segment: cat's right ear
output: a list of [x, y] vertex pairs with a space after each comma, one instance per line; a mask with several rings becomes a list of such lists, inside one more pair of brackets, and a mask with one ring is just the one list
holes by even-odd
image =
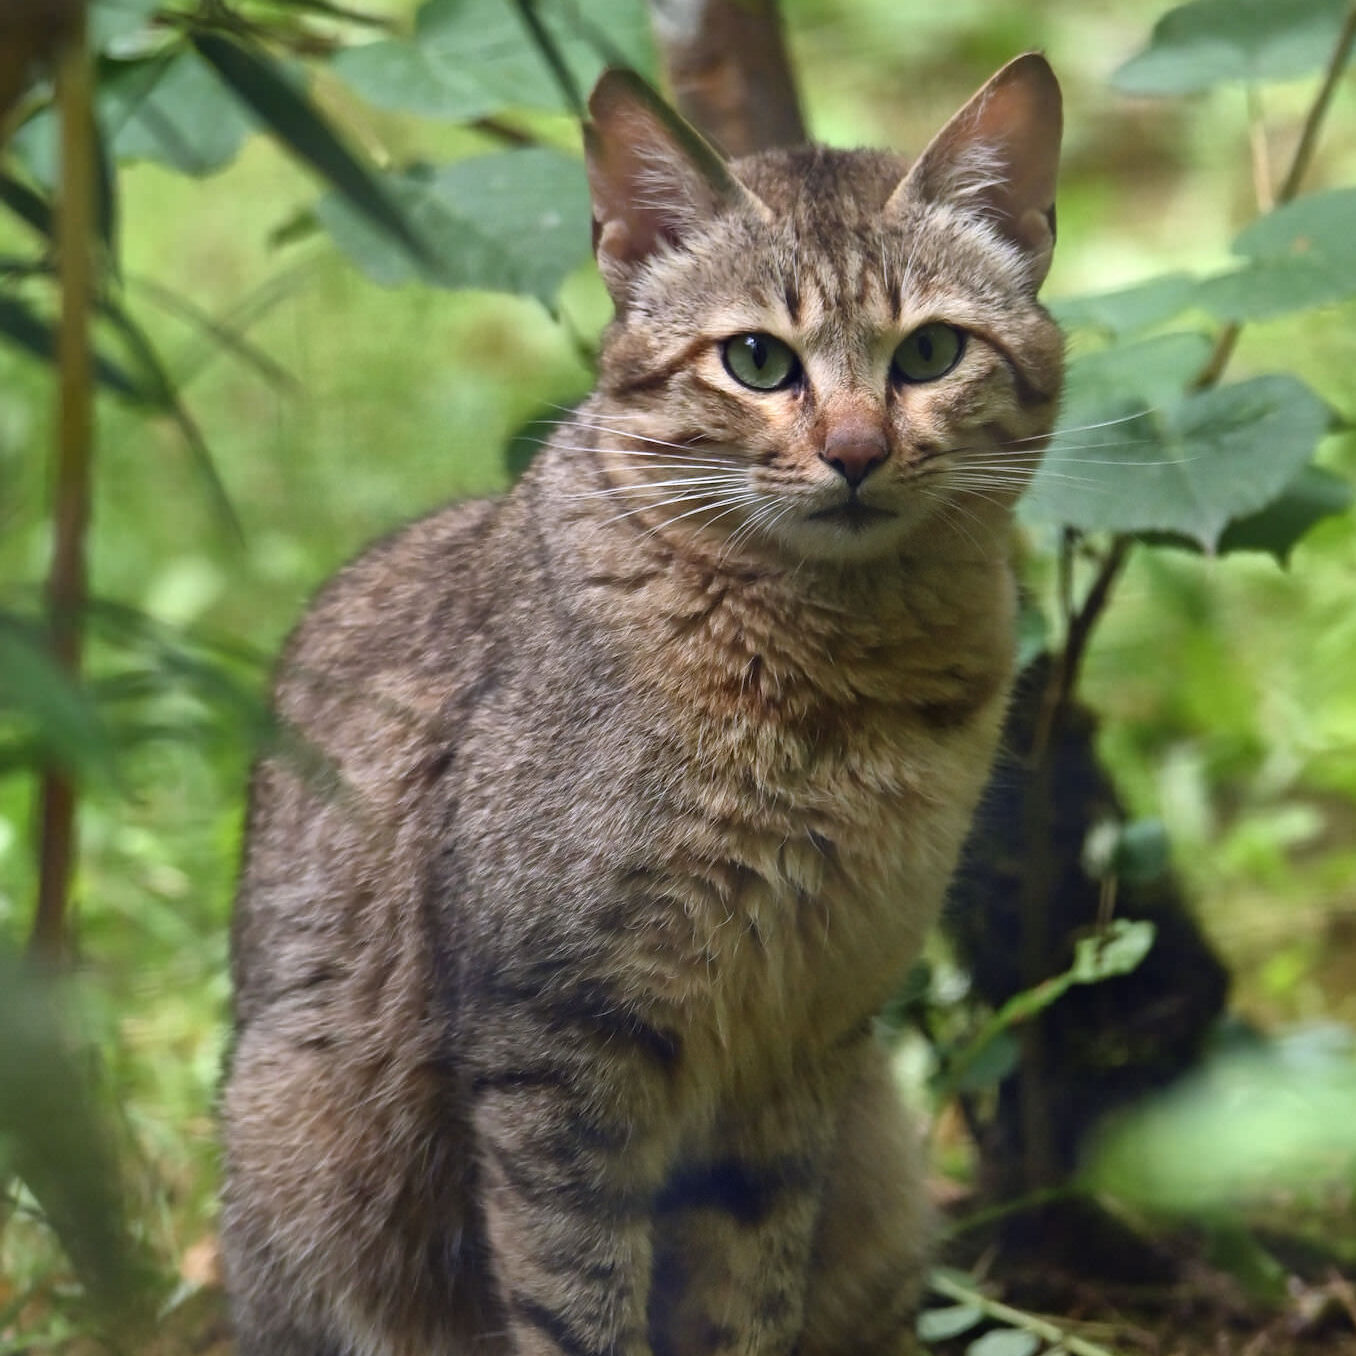
[[618, 308], [622, 308], [635, 270], [659, 248], [680, 247], [691, 232], [721, 212], [743, 208], [767, 214], [759, 200], [732, 176], [723, 158], [700, 134], [669, 108], [645, 81], [631, 71], [615, 69], [603, 73], [589, 100], [591, 119], [584, 127], [586, 159], [593, 204], [594, 249], [604, 281]]

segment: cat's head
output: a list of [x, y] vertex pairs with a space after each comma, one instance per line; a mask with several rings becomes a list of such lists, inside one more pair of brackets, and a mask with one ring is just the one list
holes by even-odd
[[645, 515], [790, 559], [863, 560], [898, 551], [921, 523], [942, 521], [984, 533], [995, 511], [1006, 513], [1030, 477], [1054, 417], [1062, 369], [1061, 336], [1035, 297], [1048, 269], [1055, 236], [1054, 196], [1061, 129], [1060, 89], [1045, 59], [1030, 53], [1004, 67], [952, 118], [913, 165], [889, 153], [804, 147], [727, 162], [635, 75], [606, 72], [592, 95], [586, 141], [597, 259], [618, 313], [604, 343], [598, 397], [586, 413], [618, 484], [618, 498]]

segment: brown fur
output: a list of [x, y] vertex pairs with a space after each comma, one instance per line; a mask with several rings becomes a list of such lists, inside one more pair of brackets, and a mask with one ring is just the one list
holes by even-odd
[[[257, 770], [234, 940], [237, 1038], [223, 1102], [228, 1170], [223, 1229], [242, 1356], [421, 1356], [457, 1352], [803, 1356], [905, 1352], [928, 1232], [912, 1137], [871, 1025], [934, 917], [993, 752], [1010, 678], [1014, 595], [1006, 549], [1011, 507], [1049, 430], [1061, 371], [1059, 337], [1034, 297], [1048, 260], [1059, 97], [1046, 65], [1032, 56], [1004, 68], [912, 169], [886, 154], [804, 148], [725, 165], [631, 77], [608, 75], [595, 95], [589, 145], [600, 263], [618, 306], [595, 391], [506, 499], [448, 509], [379, 544], [325, 589], [289, 645], [277, 686], [278, 711], [333, 768], [279, 754]], [[798, 353], [806, 376], [793, 390], [747, 390], [722, 365], [722, 340], [750, 330], [778, 335]], [[952, 374], [915, 386], [890, 376], [891, 353], [916, 327], [939, 320], [967, 331], [967, 350]], [[825, 458], [866, 438], [884, 457], [855, 488]]]

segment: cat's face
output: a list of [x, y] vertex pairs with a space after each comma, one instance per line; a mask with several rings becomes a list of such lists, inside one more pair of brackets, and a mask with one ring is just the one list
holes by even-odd
[[728, 545], [795, 559], [862, 560], [897, 551], [920, 524], [939, 517], [987, 537], [994, 510], [1005, 513], [1029, 479], [1053, 419], [1061, 374], [1061, 338], [1035, 297], [1053, 246], [1053, 190], [1059, 134], [1058, 88], [1042, 58], [1026, 56], [1003, 70], [947, 127], [912, 169], [893, 155], [808, 148], [764, 154], [727, 166], [630, 77], [605, 76], [594, 98], [595, 123], [589, 142], [599, 259], [619, 312], [604, 349], [598, 398], [586, 414], [606, 448], [619, 504], [650, 522], [681, 523]]

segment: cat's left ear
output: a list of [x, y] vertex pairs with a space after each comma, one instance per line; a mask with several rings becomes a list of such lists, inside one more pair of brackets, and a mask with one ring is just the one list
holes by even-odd
[[1062, 96], [1056, 77], [1044, 56], [1033, 52], [1016, 58], [995, 74], [930, 143], [891, 198], [886, 210], [916, 200], [949, 203], [992, 224], [1023, 252], [1032, 291], [1038, 288], [1048, 272], [1055, 239], [1055, 196], [1062, 127]]
[[588, 102], [592, 121], [584, 125], [585, 149], [594, 216], [594, 247], [602, 275], [619, 309], [623, 305], [630, 279], [640, 265], [660, 247], [680, 247], [692, 232], [723, 211], [745, 209], [766, 216], [766, 210], [756, 196], [732, 176], [722, 156], [633, 72], [616, 69], [603, 72]]

